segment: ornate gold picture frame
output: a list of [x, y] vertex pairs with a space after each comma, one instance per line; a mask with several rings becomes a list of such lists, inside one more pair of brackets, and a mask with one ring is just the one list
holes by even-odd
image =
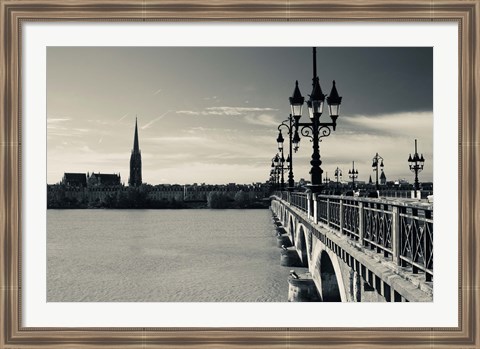
[[[478, 325], [480, 313], [479, 297], [478, 214], [480, 197], [477, 188], [479, 160], [478, 148], [480, 144], [478, 120], [480, 114], [479, 91], [479, 45], [480, 1], [473, 0], [354, 1], [350, 0], [332, 1], [319, 0], [311, 1], [244, 0], [240, 1], [216, 0], [212, 1], [110, 0], [101, 1], [93, 0], [0, 0], [1, 69], [0, 156], [0, 229], [0, 348], [162, 348], [329, 348], [333, 347], [352, 348], [366, 347], [373, 348], [480, 348]], [[22, 117], [22, 26], [29, 21], [164, 21], [187, 22], [191, 21], [224, 22], [293, 22], [349, 21], [360, 22], [454, 22], [458, 27], [459, 145], [459, 212], [459, 259], [458, 263], [459, 325], [454, 328], [360, 328], [257, 328], [51, 328], [35, 328], [22, 326], [22, 199], [22, 137], [21, 133]]]

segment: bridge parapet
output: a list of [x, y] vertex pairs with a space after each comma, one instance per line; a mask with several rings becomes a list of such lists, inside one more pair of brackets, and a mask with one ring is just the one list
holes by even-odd
[[426, 282], [433, 281], [433, 205], [428, 203], [412, 202], [390, 199], [327, 195], [301, 192], [277, 192], [275, 197], [293, 206], [307, 214], [307, 217], [315, 223], [321, 223], [330, 228], [339, 232], [367, 249], [373, 250], [392, 260], [396, 265], [410, 269], [413, 274], [424, 273]]

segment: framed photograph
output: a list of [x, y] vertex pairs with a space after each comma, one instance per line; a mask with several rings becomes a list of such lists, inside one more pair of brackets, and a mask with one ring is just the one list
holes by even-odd
[[478, 99], [479, 1], [343, 2], [216, 1], [166, 2], [22, 0], [1, 2], [2, 103], [1, 118], [1, 247], [0, 348], [60, 347], [96, 348], [271, 347], [357, 347], [478, 348], [478, 290], [477, 224]]

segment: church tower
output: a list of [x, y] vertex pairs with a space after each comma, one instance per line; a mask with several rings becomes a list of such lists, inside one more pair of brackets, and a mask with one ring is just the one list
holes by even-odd
[[130, 176], [128, 182], [129, 186], [134, 186], [134, 187], [142, 185], [142, 172], [141, 155], [139, 147], [138, 134], [137, 120], [136, 118], [135, 127], [134, 140], [133, 149], [131, 153], [130, 164]]

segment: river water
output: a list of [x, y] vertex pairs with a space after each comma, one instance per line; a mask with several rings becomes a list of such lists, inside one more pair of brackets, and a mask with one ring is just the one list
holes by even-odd
[[168, 302], [280, 302], [287, 301], [289, 268], [280, 266], [280, 250], [276, 245], [275, 231], [270, 210], [224, 210], [191, 209], [187, 210], [47, 210], [47, 302], [113, 302], [117, 301]]

